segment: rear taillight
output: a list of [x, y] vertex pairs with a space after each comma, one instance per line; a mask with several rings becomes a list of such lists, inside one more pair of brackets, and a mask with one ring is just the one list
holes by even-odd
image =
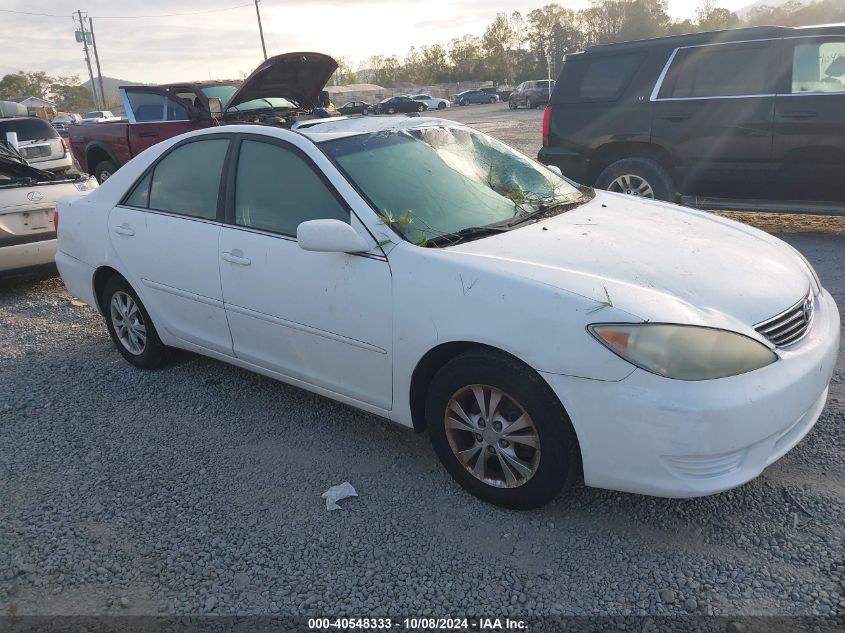
[[54, 210], [53, 219], [54, 229], [57, 233], [58, 230], [59, 222], [59, 214], [58, 209]]
[[549, 142], [549, 136], [551, 113], [552, 110], [551, 105], [547, 105], [544, 110], [543, 116], [542, 131], [542, 146], [548, 146]]
[[67, 154], [71, 152], [71, 150], [70, 146], [68, 142], [65, 138], [61, 138], [61, 140], [64, 150], [65, 154]]

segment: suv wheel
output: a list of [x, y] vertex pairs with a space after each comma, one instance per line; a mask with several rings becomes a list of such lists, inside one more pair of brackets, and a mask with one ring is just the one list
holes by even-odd
[[613, 192], [621, 193], [638, 197], [668, 201], [674, 201], [676, 190], [671, 177], [663, 167], [654, 160], [643, 158], [626, 158], [613, 163], [603, 170], [596, 180], [595, 187]]
[[116, 172], [117, 168], [111, 161], [102, 161], [95, 167], [94, 175], [99, 184], [103, 183]]
[[526, 104], [526, 108], [531, 109], [535, 107], [530, 97], [528, 97], [527, 96], [525, 106]]
[[514, 100], [509, 100], [508, 104], [510, 109], [514, 110], [518, 108], [518, 106]]
[[427, 427], [434, 450], [450, 475], [469, 492], [486, 502], [514, 509], [528, 509], [540, 507], [555, 497], [561, 489], [575, 480], [579, 464], [578, 444], [573, 428], [558, 399], [538, 374], [515, 359], [484, 350], [467, 352], [447, 363], [435, 376], [429, 388], [426, 404]]
[[122, 277], [115, 275], [106, 283], [100, 303], [104, 313], [108, 330], [114, 344], [123, 357], [131, 364], [142, 369], [155, 369], [168, 359], [170, 351], [161, 341], [147, 311], [133, 289]]

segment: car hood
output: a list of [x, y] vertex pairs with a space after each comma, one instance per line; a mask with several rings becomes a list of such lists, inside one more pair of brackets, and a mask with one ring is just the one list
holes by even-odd
[[638, 200], [629, 196], [597, 192], [594, 199], [576, 209], [537, 223], [445, 249], [453, 253], [490, 260], [494, 268], [591, 298], [598, 309], [609, 304], [642, 320], [692, 323], [723, 327], [750, 326], [774, 316], [801, 300], [812, 286], [810, 272], [791, 247], [764, 232], [715, 215], [664, 203]]
[[283, 98], [294, 102], [304, 108], [313, 108], [317, 103], [319, 95], [338, 66], [337, 62], [328, 55], [312, 52], [297, 52], [283, 54], [269, 58], [254, 70], [244, 81], [232, 97], [226, 107], [228, 109], [256, 99]]

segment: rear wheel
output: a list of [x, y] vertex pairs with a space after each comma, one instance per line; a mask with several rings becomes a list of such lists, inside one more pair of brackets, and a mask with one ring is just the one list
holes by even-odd
[[491, 104], [493, 104], [497, 102], [497, 99], [494, 97], [490, 97], [489, 102]]
[[109, 333], [115, 346], [124, 358], [134, 366], [144, 369], [156, 369], [169, 358], [170, 350], [161, 341], [149, 315], [134, 290], [122, 277], [115, 275], [106, 283], [101, 299], [101, 303]]
[[518, 106], [514, 100], [509, 100], [508, 104], [510, 109], [514, 110], [518, 108]]
[[469, 101], [465, 99], [461, 101], [460, 100], [459, 105], [463, 106], [467, 106], [469, 103]]
[[422, 104], [420, 104], [417, 108], [417, 112], [422, 112], [425, 110], [425, 106]]
[[387, 110], [387, 114], [394, 114], [396, 110], [392, 107], [389, 107]]
[[113, 162], [106, 160], [108, 161], [102, 161], [98, 163], [94, 171], [94, 175], [99, 184], [103, 183], [116, 172], [117, 168]]
[[460, 485], [480, 499], [499, 506], [517, 509], [530, 509], [544, 505], [575, 479], [579, 465], [578, 443], [572, 425], [556, 396], [537, 373], [513, 358], [484, 350], [465, 353], [446, 364], [435, 376], [429, 388], [426, 404], [426, 422], [433, 447], [445, 468]]
[[442, 101], [440, 103], [439, 101], [437, 108], [438, 110], [442, 110], [446, 108], [446, 103]]
[[611, 164], [600, 173], [595, 184], [597, 188], [638, 197], [668, 201], [674, 201], [676, 192], [674, 182], [666, 170], [657, 162], [651, 159], [635, 157], [618, 160]]

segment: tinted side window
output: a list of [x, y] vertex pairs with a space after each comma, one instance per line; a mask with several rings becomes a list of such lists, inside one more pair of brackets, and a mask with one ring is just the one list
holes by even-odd
[[208, 139], [189, 143], [176, 148], [161, 160], [154, 168], [149, 193], [149, 208], [193, 217], [216, 220], [221, 175], [229, 142], [228, 139]]
[[305, 221], [317, 219], [336, 219], [349, 222], [349, 212], [300, 154], [280, 146], [256, 141], [244, 140], [241, 145], [238, 162], [235, 195], [236, 221], [238, 225], [260, 229], [295, 237], [298, 225]]
[[704, 46], [678, 50], [659, 93], [659, 98], [682, 98], [757, 95], [767, 94], [771, 92], [769, 85], [769, 65], [773, 55], [770, 42], [756, 42], [747, 44]]
[[635, 72], [639, 67], [644, 57], [640, 54], [634, 54], [602, 59], [600, 58], [587, 62], [589, 65], [582, 77], [578, 93], [579, 101], [593, 101], [612, 100], [619, 97], [627, 86]]
[[136, 121], [141, 122], [187, 120], [189, 119], [187, 108], [182, 104], [159, 93], [127, 90], [126, 94], [135, 117]]
[[791, 89], [791, 93], [812, 93], [845, 92], [845, 39], [840, 38], [828, 41], [817, 41], [794, 45]]
[[149, 200], [150, 182], [152, 178], [152, 172], [150, 172], [137, 184], [131, 194], [125, 199], [124, 205], [141, 208], [147, 208], [149, 204]]

